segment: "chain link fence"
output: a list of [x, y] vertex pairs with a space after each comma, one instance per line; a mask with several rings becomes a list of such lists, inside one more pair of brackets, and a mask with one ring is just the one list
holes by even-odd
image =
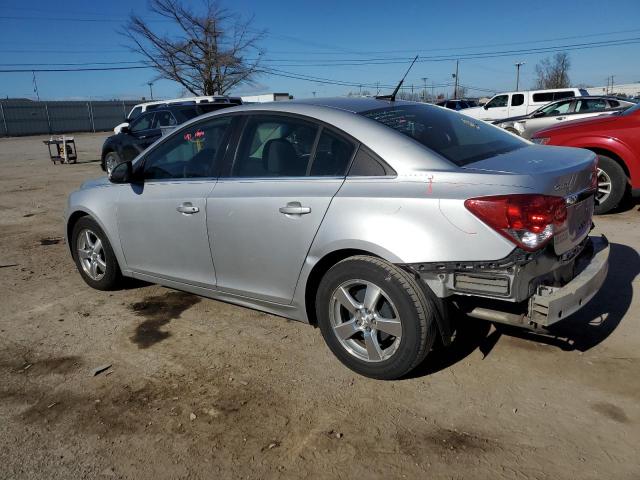
[[133, 106], [139, 102], [133, 101], [60, 101], [42, 102], [23, 100], [0, 100], [0, 137], [46, 134], [57, 134], [73, 132], [84, 132], [107, 131], [123, 121]]

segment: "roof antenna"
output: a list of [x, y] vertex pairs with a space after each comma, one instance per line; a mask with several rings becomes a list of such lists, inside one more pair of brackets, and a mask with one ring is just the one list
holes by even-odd
[[396, 100], [396, 96], [404, 81], [409, 72], [417, 60], [418, 59], [418, 55], [416, 55], [409, 67], [391, 95], [387, 95], [377, 96], [375, 97], [376, 99], [394, 101]]

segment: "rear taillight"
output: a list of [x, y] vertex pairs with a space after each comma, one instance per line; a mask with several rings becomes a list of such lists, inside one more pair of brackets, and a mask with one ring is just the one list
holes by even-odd
[[525, 250], [533, 251], [542, 247], [552, 238], [558, 227], [564, 223], [567, 217], [567, 210], [564, 198], [552, 196], [522, 194], [518, 195], [493, 196], [473, 198], [465, 201], [465, 207], [472, 213], [499, 233]]

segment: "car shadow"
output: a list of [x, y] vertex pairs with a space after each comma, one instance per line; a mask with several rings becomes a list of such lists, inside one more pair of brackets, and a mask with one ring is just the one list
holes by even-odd
[[486, 358], [503, 334], [556, 347], [562, 350], [585, 352], [604, 341], [619, 325], [629, 310], [633, 295], [632, 283], [640, 271], [640, 256], [636, 250], [626, 245], [612, 243], [610, 247], [609, 270], [607, 277], [601, 289], [585, 308], [552, 327], [545, 333], [539, 333], [511, 326], [496, 324], [492, 330], [491, 323], [466, 317], [462, 313], [457, 319], [456, 335], [451, 345], [447, 346], [438, 345], [427, 357], [407, 378], [413, 378], [432, 374], [452, 366], [465, 358], [478, 348]]
[[82, 164], [97, 163], [101, 162], [101, 159], [99, 158], [95, 159], [85, 160], [79, 160], [73, 163], [79, 164]]

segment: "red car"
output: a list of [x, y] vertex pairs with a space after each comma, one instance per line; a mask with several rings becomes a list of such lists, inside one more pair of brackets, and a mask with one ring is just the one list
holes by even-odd
[[585, 148], [598, 154], [598, 189], [597, 196], [598, 204], [595, 209], [595, 213], [602, 214], [614, 209], [628, 193], [636, 196], [640, 194], [640, 103], [619, 113], [571, 122], [536, 132], [532, 139], [534, 143], [545, 145], [567, 146]]

